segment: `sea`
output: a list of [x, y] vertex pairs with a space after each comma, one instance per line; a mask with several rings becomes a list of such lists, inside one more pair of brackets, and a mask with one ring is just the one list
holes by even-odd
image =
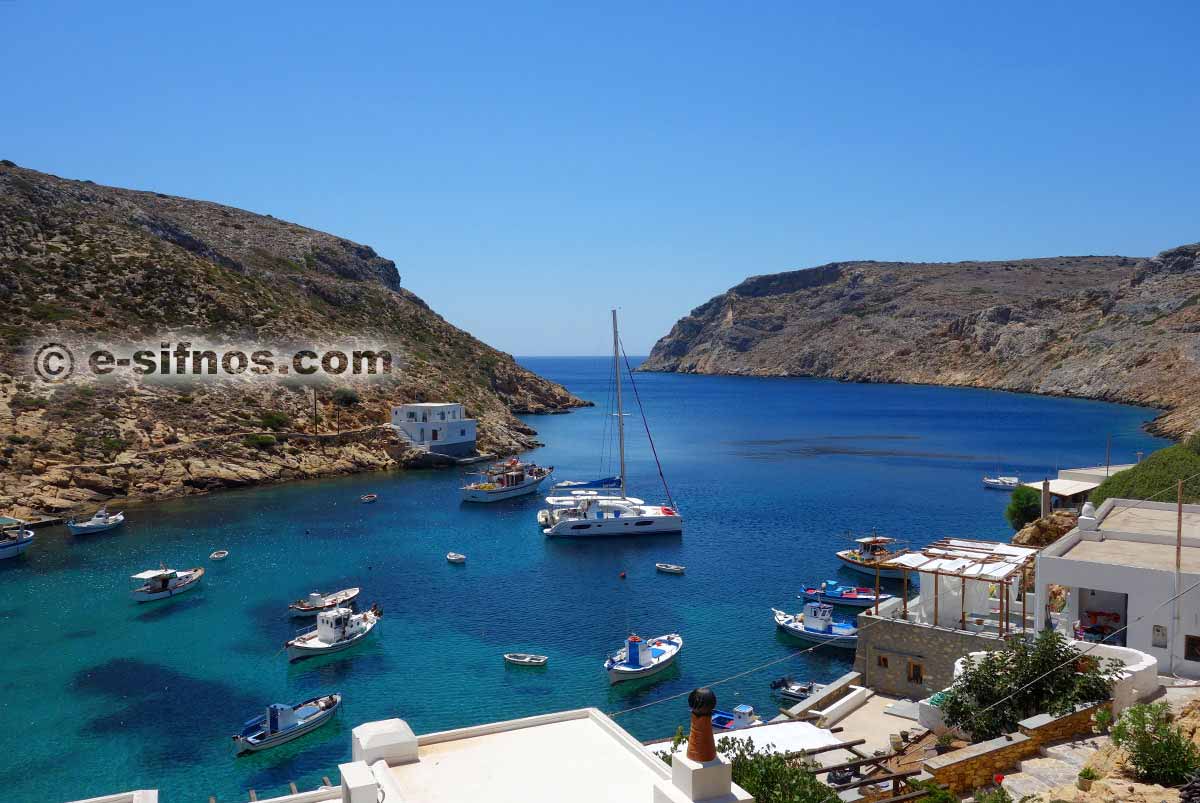
[[[1037, 481], [1065, 467], [1128, 462], [1166, 443], [1142, 431], [1154, 410], [1092, 401], [941, 387], [646, 373], [625, 385], [628, 493], [654, 503], [671, 499], [685, 518], [685, 534], [576, 541], [545, 538], [535, 523], [540, 496], [486, 505], [460, 504], [458, 490], [468, 470], [387, 472], [240, 490], [134, 507], [122, 529], [74, 538], [62, 527], [43, 529], [26, 555], [0, 563], [0, 783], [8, 801], [65, 801], [138, 788], [158, 788], [165, 802], [245, 801], [251, 788], [262, 798], [315, 787], [349, 758], [353, 725], [400, 716], [419, 734], [579, 707], [599, 707], [641, 740], [670, 736], [688, 720], [682, 691], [713, 682], [721, 708], [747, 702], [769, 717], [780, 704], [768, 684], [781, 675], [827, 682], [851, 668], [851, 652], [823, 648], [797, 656], [801, 646], [775, 629], [770, 607], [797, 608], [801, 586], [826, 580], [870, 582], [839, 566], [833, 554], [855, 536], [875, 531], [920, 545], [943, 537], [1009, 539], [1005, 493], [983, 489], [980, 477], [999, 472]], [[544, 445], [525, 456], [555, 469], [555, 479], [588, 479], [617, 471], [608, 358], [529, 358], [520, 362], [597, 405], [564, 415], [525, 416]], [[290, 664], [281, 648], [300, 623], [286, 617], [287, 603], [314, 590], [330, 591], [361, 586], [360, 603], [381, 605], [385, 620], [367, 642], [340, 654]], [[234, 757], [230, 737], [270, 702], [294, 702], [336, 690], [345, 702], [333, 722], [292, 743], [256, 755]], [[678, 631], [686, 642], [675, 667], [649, 681], [611, 686], [601, 664], [631, 631], [648, 637]], [[130, 574], [162, 565], [208, 569], [199, 589], [175, 599], [140, 605], [129, 599]], [[507, 666], [500, 656], [510, 650], [546, 654], [550, 662], [541, 669]], [[682, 577], [655, 572], [656, 561], [686, 565]], [[445, 562], [450, 550], [468, 555], [463, 567]], [[216, 548], [231, 552], [222, 563], [207, 559]], [[644, 423], [663, 466], [660, 479]], [[380, 495], [372, 506], [358, 501], [368, 491]]]

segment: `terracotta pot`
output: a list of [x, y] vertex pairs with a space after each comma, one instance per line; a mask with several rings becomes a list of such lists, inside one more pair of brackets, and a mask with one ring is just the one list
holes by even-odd
[[1077, 788], [1082, 791], [1088, 791], [1092, 788], [1093, 781], [1092, 779], [1088, 779], [1078, 778], [1076, 782]]

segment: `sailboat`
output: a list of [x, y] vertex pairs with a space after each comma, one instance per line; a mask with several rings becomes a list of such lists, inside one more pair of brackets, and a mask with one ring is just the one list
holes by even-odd
[[667, 505], [648, 505], [643, 500], [627, 496], [624, 422], [621, 381], [620, 346], [616, 309], [612, 313], [616, 415], [620, 462], [619, 485], [612, 493], [597, 493], [594, 489], [583, 490], [576, 488], [568, 497], [552, 497], [546, 501], [551, 506], [538, 512], [538, 521], [546, 536], [575, 538], [673, 533], [682, 533], [683, 519], [670, 498]]

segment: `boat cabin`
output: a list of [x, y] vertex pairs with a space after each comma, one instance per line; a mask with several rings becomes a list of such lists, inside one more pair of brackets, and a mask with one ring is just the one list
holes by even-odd
[[807, 630], [820, 633], [828, 633], [832, 631], [833, 617], [833, 608], [830, 604], [815, 602], [809, 602], [804, 605], [803, 618], [803, 627]]
[[358, 634], [363, 628], [363, 617], [354, 615], [350, 608], [339, 607], [318, 613], [316, 629], [318, 639], [326, 644], [330, 644], [345, 640]]
[[631, 634], [627, 639], [626, 644], [626, 654], [625, 665], [632, 667], [639, 667], [648, 665], [651, 661], [650, 647], [639, 636]]
[[392, 406], [391, 425], [401, 431], [410, 442], [431, 452], [456, 457], [474, 456], [476, 441], [476, 420], [467, 417], [462, 403], [411, 403]]
[[171, 587], [172, 583], [179, 575], [175, 569], [159, 569], [157, 570], [147, 570], [131, 576], [132, 580], [139, 582], [141, 588], [151, 592], [166, 591]]

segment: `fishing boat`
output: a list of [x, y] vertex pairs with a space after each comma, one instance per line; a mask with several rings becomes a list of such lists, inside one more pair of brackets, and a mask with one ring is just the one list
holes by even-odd
[[272, 704], [267, 707], [265, 714], [246, 721], [240, 734], [232, 736], [237, 754], [265, 750], [293, 740], [323, 725], [333, 717], [342, 702], [341, 694], [335, 693], [310, 699], [295, 705]]
[[368, 504], [376, 502], [378, 498], [378, 495], [374, 493], [369, 493], [364, 495], [360, 496], [360, 501], [363, 503]]
[[147, 570], [131, 576], [131, 579], [136, 581], [141, 585], [131, 590], [130, 595], [136, 602], [147, 602], [175, 596], [194, 589], [205, 574], [205, 569], [201, 567], [184, 570], [171, 569], [164, 566], [159, 569]]
[[488, 503], [525, 495], [535, 492], [543, 481], [552, 473], [553, 467], [543, 467], [531, 462], [525, 463], [514, 457], [507, 461], [496, 463], [479, 473], [480, 480], [466, 485], [460, 488], [461, 499], [466, 502]]
[[741, 729], [762, 722], [751, 704], [739, 704], [730, 712], [715, 709], [710, 717], [715, 731], [729, 731]]
[[318, 613], [316, 626], [284, 644], [290, 661], [346, 650], [366, 638], [381, 620], [382, 612], [374, 604], [371, 609], [362, 613], [354, 613], [350, 608], [340, 607]]
[[680, 575], [684, 574], [686, 568], [685, 566], [666, 563], [657, 563], [655, 564], [657, 571], [664, 573]]
[[1013, 490], [1020, 485], [1020, 479], [1016, 476], [1000, 476], [992, 477], [984, 476], [982, 481], [985, 488], [1001, 490]]
[[521, 666], [544, 666], [548, 661], [548, 656], [522, 653], [507, 653], [503, 655], [504, 660], [508, 663]]
[[831, 605], [818, 602], [807, 602], [802, 613], [792, 614], [772, 608], [775, 621], [779, 629], [796, 638], [814, 644], [828, 644], [835, 647], [854, 650], [857, 645], [857, 627], [845, 622], [833, 621], [833, 609]]
[[856, 547], [839, 551], [835, 554], [848, 568], [875, 577], [877, 572], [879, 577], [891, 579], [900, 579], [904, 573], [900, 568], [880, 568], [876, 566], [904, 553], [904, 549], [898, 547], [896, 539], [874, 535], [854, 539]]
[[806, 587], [798, 597], [802, 599], [819, 601], [830, 604], [857, 607], [869, 607], [875, 605], [877, 601], [881, 603], [894, 598], [891, 594], [881, 592], [877, 595], [873, 588], [869, 588], [838, 585], [833, 579], [822, 582], [818, 587]]
[[105, 507], [103, 507], [90, 518], [82, 520], [73, 518], [67, 521], [66, 525], [72, 534], [79, 535], [103, 532], [114, 529], [124, 523], [125, 517], [123, 512], [118, 512], [110, 515]]
[[770, 688], [784, 698], [798, 702], [806, 700], [813, 694], [823, 689], [825, 685], [815, 683], [811, 681], [805, 682], [795, 681], [792, 676], [788, 675], [770, 682]]
[[210, 559], [214, 561], [220, 561], [226, 559], [230, 554], [228, 550], [220, 549], [210, 554]]
[[632, 633], [626, 640], [625, 645], [617, 652], [605, 660], [604, 667], [612, 684], [641, 678], [653, 675], [669, 667], [675, 660], [683, 646], [683, 640], [680, 634], [669, 634], [650, 639], [647, 641]]
[[0, 527], [0, 559], [12, 558], [21, 554], [31, 546], [35, 536], [33, 531], [25, 527], [24, 522], [16, 519], [6, 519], [8, 523]]
[[[620, 465], [618, 492], [614, 494], [572, 495], [573, 504], [559, 505], [552, 504], [538, 513], [538, 521], [547, 536], [574, 538], [613, 536], [634, 536], [663, 533], [683, 533], [683, 519], [667, 490], [668, 502], [664, 505], [650, 505], [628, 497], [626, 479], [624, 414], [623, 409], [621, 351], [616, 309], [612, 313], [613, 345], [613, 372], [616, 408], [616, 425]], [[650, 444], [661, 478], [662, 470], [651, 438]], [[630, 373], [630, 382], [637, 400], [637, 388]], [[596, 490], [576, 487], [570, 490]]]
[[465, 564], [466, 560], [466, 556], [460, 553], [450, 552], [446, 556], [447, 562], [458, 565]]
[[350, 605], [356, 599], [360, 592], [358, 586], [341, 590], [328, 595], [324, 595], [316, 591], [310, 593], [307, 598], [296, 600], [288, 605], [291, 617], [304, 617], [315, 616], [320, 612]]

